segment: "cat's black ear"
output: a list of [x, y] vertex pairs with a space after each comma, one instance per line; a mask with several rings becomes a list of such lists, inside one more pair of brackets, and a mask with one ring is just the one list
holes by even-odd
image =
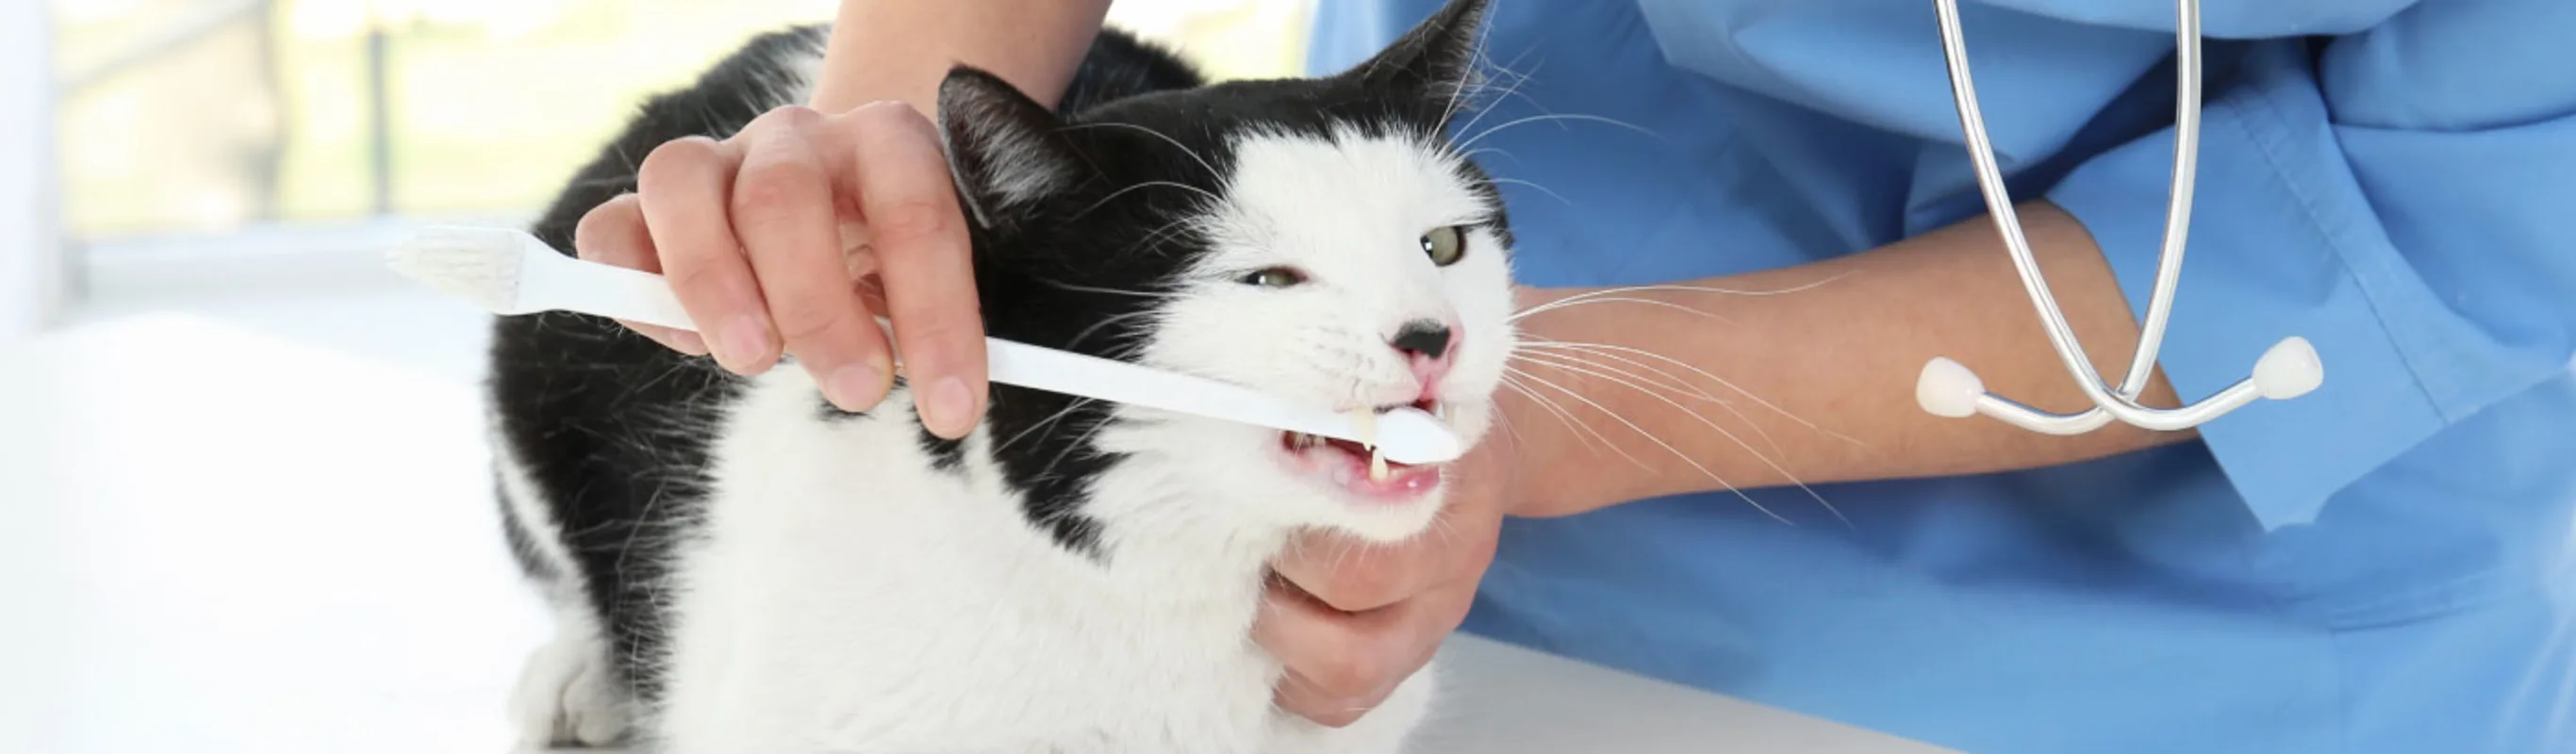
[[939, 89], [939, 124], [953, 175], [973, 220], [991, 228], [1039, 198], [1067, 189], [1076, 178], [1079, 160], [1061, 134], [1058, 116], [1002, 79], [975, 68], [960, 65], [952, 69]]
[[1490, 0], [1452, 0], [1375, 56], [1343, 74], [1373, 88], [1396, 90], [1432, 98], [1445, 103], [1460, 99], [1481, 84], [1475, 63]]

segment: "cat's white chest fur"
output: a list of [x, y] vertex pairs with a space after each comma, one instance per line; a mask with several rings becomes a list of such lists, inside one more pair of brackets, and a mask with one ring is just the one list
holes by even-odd
[[[811, 383], [799, 370], [781, 369], [759, 379], [720, 431], [705, 527], [681, 550], [671, 600], [668, 685], [658, 727], [672, 752], [1394, 752], [1429, 700], [1429, 671], [1357, 725], [1329, 730], [1272, 708], [1279, 666], [1248, 639], [1265, 563], [1285, 539], [1220, 521], [1176, 522], [1147, 538], [1117, 538], [1106, 559], [1097, 561], [1056, 544], [1030, 523], [990, 469], [933, 470], [909, 417], [837, 421], [820, 418]], [[1171, 485], [1153, 457], [1138, 457], [1098, 477], [1098, 492], [1131, 500]], [[913, 409], [899, 390], [875, 411], [881, 417], [903, 417]]]
[[[611, 744], [630, 729], [649, 753], [901, 752], [1392, 753], [1430, 705], [1432, 672], [1420, 671], [1353, 725], [1329, 729], [1273, 708], [1281, 669], [1250, 637], [1268, 561], [1302, 531], [1393, 547], [1437, 529], [1451, 470], [1410, 468], [1402, 483], [1368, 473], [1366, 452], [1268, 428], [1116, 407], [1113, 414], [1003, 389], [985, 427], [953, 455], [928, 450], [901, 390], [863, 419], [830, 418], [802, 365], [783, 364], [735, 389], [591, 321], [506, 317], [494, 359], [497, 457], [512, 545], [559, 615], [557, 639], [529, 659], [511, 706], [525, 742]], [[936, 124], [973, 241], [972, 264], [989, 334], [1225, 381], [1304, 406], [1339, 411], [1433, 409], [1470, 445], [1485, 433], [1518, 340], [1503, 197], [1451, 132], [1471, 127], [1483, 0], [1452, 0], [1369, 60], [1335, 76], [1208, 86], [1180, 60], [1104, 28], [1060, 103], [1048, 106], [993, 74], [960, 67], [940, 81]], [[740, 133], [750, 113], [805, 100], [826, 36], [815, 29], [759, 38], [683, 92], [652, 102], [561, 200], [575, 208], [639, 171], [631, 155], [678, 137]], [[572, 212], [553, 212], [554, 236], [579, 236]]]

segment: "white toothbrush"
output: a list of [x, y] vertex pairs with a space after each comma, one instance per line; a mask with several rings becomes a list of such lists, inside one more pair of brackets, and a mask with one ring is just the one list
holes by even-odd
[[[1465, 449], [1437, 417], [1414, 407], [1400, 407], [1379, 415], [1368, 412], [1335, 413], [1296, 405], [1237, 385], [1096, 357], [987, 337], [989, 380], [1064, 394], [1203, 416], [1372, 445], [1388, 460], [1408, 464], [1435, 464], [1457, 459]], [[512, 229], [440, 226], [423, 229], [411, 242], [388, 251], [387, 264], [400, 274], [501, 315], [555, 310], [577, 312], [693, 331], [695, 327], [662, 276], [626, 268], [579, 260], [556, 251], [529, 233]]]

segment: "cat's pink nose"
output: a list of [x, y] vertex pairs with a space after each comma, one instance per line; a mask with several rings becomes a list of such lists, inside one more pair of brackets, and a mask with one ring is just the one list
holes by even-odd
[[1419, 383], [1423, 400], [1437, 399], [1435, 393], [1440, 380], [1449, 370], [1454, 361], [1455, 329], [1445, 324], [1431, 320], [1419, 320], [1405, 324], [1388, 343], [1406, 356], [1410, 370]]

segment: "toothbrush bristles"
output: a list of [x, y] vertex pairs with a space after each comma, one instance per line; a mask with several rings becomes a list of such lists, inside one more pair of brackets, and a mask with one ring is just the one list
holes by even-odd
[[521, 269], [520, 249], [506, 233], [466, 230], [428, 229], [385, 253], [387, 265], [398, 273], [448, 295], [462, 298], [493, 313], [513, 313], [518, 306]]

